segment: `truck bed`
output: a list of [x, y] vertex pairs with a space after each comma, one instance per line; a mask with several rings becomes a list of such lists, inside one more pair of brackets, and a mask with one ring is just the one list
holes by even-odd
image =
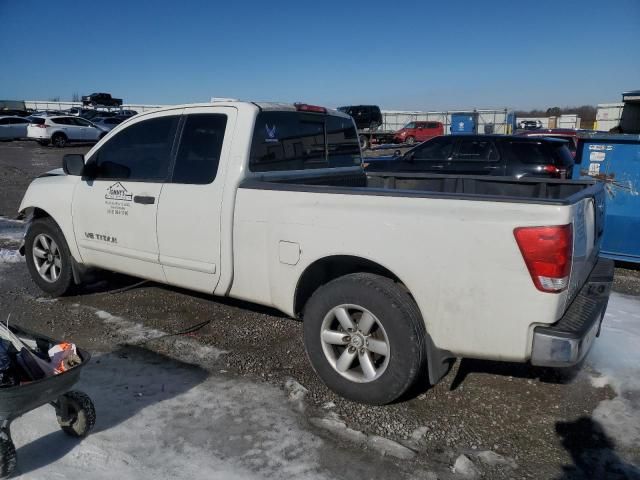
[[511, 177], [447, 175], [424, 173], [391, 173], [379, 172], [366, 174], [350, 169], [347, 171], [323, 174], [311, 170], [307, 172], [258, 176], [246, 180], [241, 184], [241, 188], [280, 189], [291, 191], [308, 191], [341, 194], [438, 198], [524, 203], [537, 203], [567, 205], [575, 204], [579, 199], [603, 194], [602, 186], [592, 180], [571, 180], [538, 178], [518, 179]]

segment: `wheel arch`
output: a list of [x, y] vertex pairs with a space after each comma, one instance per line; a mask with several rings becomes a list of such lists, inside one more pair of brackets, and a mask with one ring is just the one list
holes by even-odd
[[[56, 224], [60, 229], [60, 224], [56, 220], [49, 212], [42, 208], [37, 206], [29, 206], [22, 208], [19, 212], [17, 219], [21, 220], [25, 220], [27, 225], [25, 231], [28, 226], [33, 220], [41, 218], [51, 218]], [[19, 250], [20, 254], [24, 256], [25, 254], [25, 247], [24, 243], [20, 245]]]
[[314, 292], [323, 285], [337, 278], [353, 273], [374, 273], [393, 280], [401, 284], [406, 288], [406, 286], [398, 276], [386, 267], [374, 261], [361, 257], [350, 255], [330, 255], [316, 260], [307, 266], [298, 280], [294, 295], [294, 311], [296, 315], [300, 317], [305, 305]]

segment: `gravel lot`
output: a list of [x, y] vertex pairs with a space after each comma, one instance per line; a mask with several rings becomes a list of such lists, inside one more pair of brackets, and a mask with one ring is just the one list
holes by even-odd
[[[113, 352], [126, 342], [119, 329], [107, 321], [109, 315], [162, 332], [175, 333], [205, 321], [210, 322], [186, 337], [178, 335], [144, 343], [146, 349], [175, 358], [184, 347], [183, 339], [226, 352], [214, 360], [203, 357], [199, 363], [208, 372], [282, 389], [303, 430], [313, 432], [334, 448], [352, 452], [353, 470], [331, 468], [332, 458], [325, 458], [322, 466], [331, 478], [465, 478], [464, 453], [482, 478], [591, 478], [595, 471], [605, 474], [601, 478], [639, 478], [640, 438], [628, 445], [608, 436], [592, 415], [601, 402], [617, 398], [612, 387], [596, 385], [599, 374], [587, 363], [580, 372], [569, 374], [520, 365], [466, 360], [460, 361], [437, 387], [417, 393], [412, 399], [386, 407], [365, 406], [346, 401], [329, 392], [313, 374], [303, 351], [301, 323], [272, 310], [233, 300], [216, 298], [118, 275], [108, 275], [75, 295], [54, 301], [47, 300], [30, 280], [24, 262], [4, 263], [0, 267], [0, 319], [11, 313], [11, 320], [53, 337], [69, 339], [95, 352]], [[0, 216], [14, 219], [24, 191], [35, 175], [60, 166], [62, 154], [87, 152], [87, 145], [60, 150], [24, 142], [0, 143]], [[640, 295], [640, 271], [632, 268], [617, 268], [615, 290], [626, 295]], [[0, 219], [0, 249], [7, 251], [17, 248], [21, 225]], [[407, 449], [377, 448], [377, 435]], [[376, 466], [367, 471], [362, 465]], [[299, 389], [292, 379], [308, 391]]]

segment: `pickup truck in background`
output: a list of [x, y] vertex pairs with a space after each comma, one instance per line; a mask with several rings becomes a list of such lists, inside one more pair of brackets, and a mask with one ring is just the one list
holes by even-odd
[[364, 174], [356, 129], [349, 115], [317, 106], [226, 101], [206, 104], [178, 106], [141, 114], [115, 127], [85, 155], [65, 155], [62, 171], [52, 172], [34, 180], [23, 198], [19, 215], [29, 220], [22, 251], [35, 284], [53, 296], [63, 295], [81, 281], [88, 268], [106, 269], [210, 294], [236, 298], [276, 308], [303, 321], [305, 347], [312, 367], [328, 386], [345, 397], [370, 404], [386, 404], [399, 398], [419, 381], [439, 382], [457, 356], [561, 367], [580, 363], [596, 337], [606, 308], [613, 272], [612, 262], [598, 258], [604, 211], [604, 187], [590, 180], [518, 179], [413, 173]]
[[93, 93], [86, 96], [82, 96], [81, 100], [83, 106], [93, 106], [114, 107], [118, 107], [122, 106], [123, 100], [118, 98], [114, 98], [108, 93]]

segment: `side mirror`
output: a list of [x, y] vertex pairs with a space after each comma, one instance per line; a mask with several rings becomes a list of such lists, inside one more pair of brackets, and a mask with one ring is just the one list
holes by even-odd
[[84, 160], [84, 155], [80, 154], [66, 154], [63, 158], [63, 168], [64, 172], [68, 175], [79, 176], [83, 175], [85, 165]]
[[399, 150], [395, 150], [394, 153], [394, 157], [400, 157], [402, 154], [403, 153]]

